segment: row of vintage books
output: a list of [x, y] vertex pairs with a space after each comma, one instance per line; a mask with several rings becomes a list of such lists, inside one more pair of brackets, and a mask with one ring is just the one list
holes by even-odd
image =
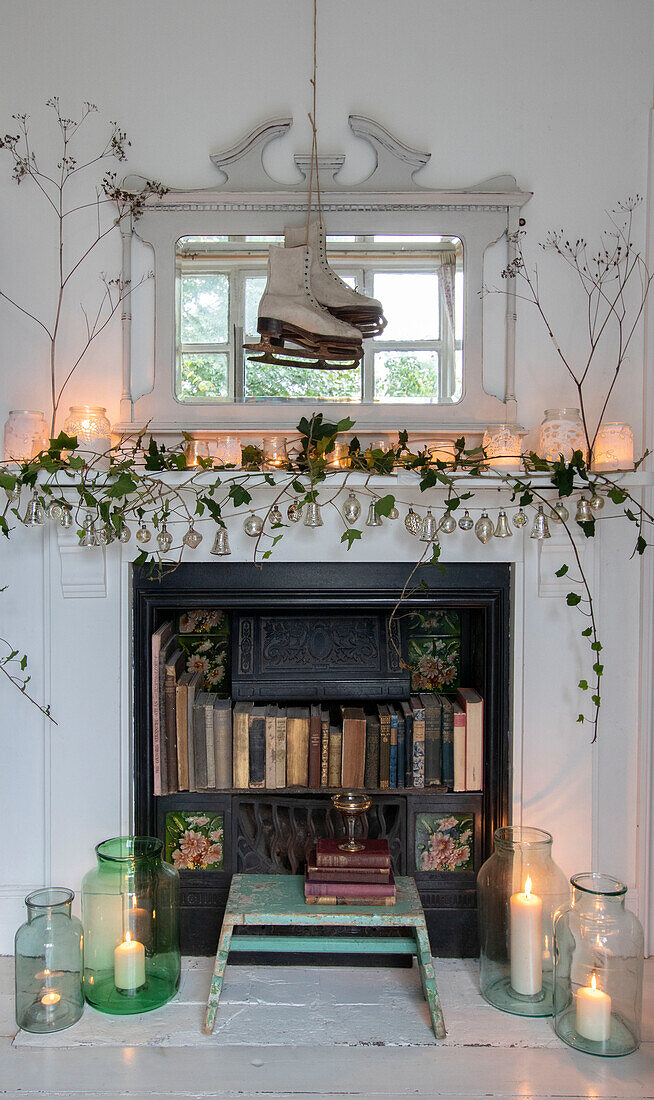
[[152, 740], [155, 795], [210, 789], [356, 788], [369, 789], [427, 788], [458, 791], [480, 791], [483, 783], [483, 698], [472, 688], [461, 688], [455, 697], [428, 692], [395, 702], [372, 702], [364, 706], [309, 704], [302, 706], [237, 702], [203, 690], [203, 672], [188, 672], [175, 644], [160, 645], [154, 635], [152, 657]]
[[328, 838], [318, 838], [315, 848], [308, 853], [304, 890], [306, 903], [316, 905], [367, 905], [390, 906], [396, 903], [396, 886], [392, 870], [389, 843], [385, 839], [365, 840], [357, 851], [344, 851], [340, 841]]

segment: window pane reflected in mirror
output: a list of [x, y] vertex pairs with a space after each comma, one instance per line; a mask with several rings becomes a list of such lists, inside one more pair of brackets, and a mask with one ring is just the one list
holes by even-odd
[[382, 335], [383, 342], [394, 341], [436, 340], [439, 335], [439, 279], [437, 274], [432, 272], [416, 273], [399, 272], [374, 274], [373, 296], [382, 302], [388, 323]]
[[181, 357], [181, 367], [178, 388], [178, 398], [183, 401], [207, 401], [225, 400], [228, 396], [228, 358], [226, 353], [214, 353], [206, 354], [183, 353]]
[[225, 343], [228, 338], [229, 281], [227, 274], [184, 274], [181, 284], [181, 342], [185, 344], [210, 343]]
[[409, 350], [377, 352], [374, 358], [374, 391], [375, 401], [387, 403], [400, 402], [425, 403], [437, 401], [439, 392], [439, 357], [436, 351]]

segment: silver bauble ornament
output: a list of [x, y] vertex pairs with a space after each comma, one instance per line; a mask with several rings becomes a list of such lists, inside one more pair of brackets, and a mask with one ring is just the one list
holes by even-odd
[[151, 533], [145, 524], [141, 524], [138, 529], [136, 533], [136, 540], [142, 545], [146, 545], [150, 541], [151, 537]]
[[5, 490], [7, 498], [9, 504], [18, 504], [20, 500], [21, 492], [20, 487], [14, 485], [14, 488], [12, 489]]
[[189, 529], [184, 536], [183, 541], [186, 546], [193, 550], [199, 546], [204, 536], [191, 525]]
[[173, 541], [173, 535], [168, 531], [165, 523], [163, 523], [159, 532], [157, 533], [156, 540], [160, 550], [164, 553], [168, 552], [171, 548]]
[[552, 507], [549, 519], [556, 524], [565, 523], [569, 517], [569, 512], [563, 501], [557, 501]]
[[497, 522], [495, 528], [494, 537], [503, 538], [512, 537], [512, 532], [507, 517], [506, 511], [502, 508], [498, 514]]
[[399, 516], [399, 510], [397, 507], [393, 506], [390, 510], [388, 514], [388, 518], [392, 520], [396, 520]]
[[458, 520], [458, 525], [461, 530], [468, 531], [474, 526], [474, 522], [467, 509], [466, 509], [463, 516]]
[[349, 523], [353, 523], [357, 521], [361, 514], [361, 505], [358, 499], [353, 492], [350, 492], [343, 506], [343, 513], [345, 520]]
[[295, 498], [287, 508], [287, 517], [291, 523], [296, 523], [300, 522], [302, 515], [302, 507]]
[[521, 528], [526, 525], [528, 521], [528, 516], [521, 507], [518, 512], [513, 516], [512, 521], [516, 528]]
[[418, 536], [422, 531], [422, 518], [410, 507], [404, 521], [406, 529], [413, 535]]
[[590, 506], [593, 511], [601, 511], [604, 507], [605, 502], [603, 497], [598, 494], [594, 494], [591, 498], [589, 502]]
[[475, 533], [478, 539], [484, 544], [493, 536], [495, 530], [494, 525], [487, 512], [483, 511], [480, 517], [475, 524]]
[[119, 537], [120, 542], [125, 544], [129, 542], [131, 538], [131, 530], [129, 526], [125, 523], [123, 523], [120, 528], [118, 537]]
[[444, 533], [447, 534], [453, 533], [457, 528], [457, 521], [451, 512], [447, 512], [442, 518], [439, 525], [439, 530]]
[[62, 514], [62, 505], [57, 501], [52, 501], [47, 505], [46, 512], [47, 518], [51, 520], [58, 520]]
[[282, 513], [277, 505], [274, 505], [270, 510], [268, 517], [269, 523], [272, 525], [277, 525], [282, 523], [283, 519]]
[[64, 529], [67, 529], [71, 527], [73, 522], [70, 508], [64, 507], [62, 511], [61, 517], [59, 522], [61, 527]]
[[257, 514], [252, 514], [246, 518], [243, 525], [244, 532], [251, 537], [257, 537], [260, 535], [263, 528], [263, 520]]

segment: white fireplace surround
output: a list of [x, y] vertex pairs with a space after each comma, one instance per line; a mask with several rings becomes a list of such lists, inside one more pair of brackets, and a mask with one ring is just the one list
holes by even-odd
[[[596, 539], [582, 542], [585, 568], [594, 588], [606, 668], [600, 734], [592, 746], [590, 727], [575, 722], [584, 702], [576, 682], [589, 671], [588, 651], [579, 634], [584, 625], [578, 612], [565, 605], [571, 579], [557, 580], [553, 573], [566, 560], [575, 574], [565, 536], [552, 527], [553, 537], [543, 544], [529, 538], [529, 525], [509, 539], [480, 544], [471, 532], [443, 537], [443, 561], [509, 561], [513, 564], [512, 623], [512, 819], [549, 830], [554, 836], [554, 856], [567, 874], [598, 868], [627, 881], [630, 904], [648, 925], [652, 826], [649, 800], [651, 760], [652, 569], [649, 559], [631, 561], [623, 524], [601, 521]], [[0, 688], [5, 718], [2, 871], [0, 893], [0, 951], [10, 952], [28, 890], [48, 882], [78, 889], [98, 841], [130, 830], [132, 819], [132, 684], [130, 564], [137, 551], [133, 543], [89, 551], [78, 546], [76, 533], [53, 526], [18, 530], [12, 535], [13, 554], [7, 556], [9, 590], [2, 596], [19, 645], [30, 654], [33, 694], [50, 702], [58, 725], [52, 725], [4, 682]], [[406, 561], [408, 571], [418, 548], [400, 519], [368, 532], [349, 554], [340, 543], [340, 530], [333, 521], [317, 531], [299, 526], [288, 531], [272, 560], [316, 561]], [[238, 519], [230, 525], [231, 561], [251, 560], [252, 546]], [[209, 556], [214, 524], [199, 524], [205, 536], [199, 550], [185, 555], [186, 561], [220, 561]], [[473, 502], [496, 510], [500, 503], [496, 490], [483, 491]], [[442, 494], [432, 489], [424, 501], [436, 505]], [[252, 503], [261, 506], [270, 490], [264, 488]], [[396, 482], [398, 497], [409, 494]]]

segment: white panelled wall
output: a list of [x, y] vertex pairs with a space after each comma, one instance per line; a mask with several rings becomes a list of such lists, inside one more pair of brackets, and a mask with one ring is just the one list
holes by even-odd
[[[424, 180], [435, 187], [462, 187], [508, 171], [534, 196], [525, 209], [533, 247], [553, 225], [590, 237], [605, 224], [604, 211], [629, 194], [648, 195], [648, 139], [654, 65], [654, 9], [648, 0], [506, 0], [447, 3], [443, 0], [321, 0], [319, 35], [319, 125], [323, 152], [347, 152], [352, 177], [366, 175], [368, 153], [346, 128], [349, 112], [371, 116], [408, 144], [433, 153]], [[296, 124], [271, 155], [284, 171], [291, 152], [307, 152], [311, 21], [307, 0], [191, 0], [134, 0], [127, 6], [92, 0], [24, 1], [3, 11], [3, 40], [10, 45], [0, 70], [0, 134], [12, 130], [11, 112], [31, 113], [39, 151], [47, 145], [41, 105], [54, 93], [72, 115], [87, 98], [126, 127], [133, 144], [128, 169], [182, 188], [216, 183], [208, 153], [228, 146], [266, 118], [292, 113]], [[116, 545], [94, 556], [60, 544], [55, 530], [15, 532], [1, 550], [0, 633], [29, 654], [33, 693], [51, 703], [58, 725], [50, 725], [4, 681], [0, 686], [2, 713], [0, 772], [3, 841], [0, 847], [0, 951], [10, 951], [27, 890], [50, 880], [77, 888], [98, 841], [130, 826], [129, 554]], [[575, 719], [580, 706], [574, 685], [585, 670], [578, 615], [552, 594], [551, 575], [563, 559], [551, 544], [543, 554], [527, 535], [516, 533], [507, 550], [515, 564], [514, 635], [514, 818], [553, 831], [556, 857], [568, 874], [595, 866], [624, 878], [644, 920], [651, 853], [651, 705], [649, 601], [651, 560], [633, 563], [617, 523], [606, 522], [588, 557], [599, 595], [600, 628], [607, 667], [601, 732], [596, 746]], [[52, 227], [28, 186], [11, 183], [9, 159], [0, 153], [0, 287], [30, 307], [51, 313], [54, 266], [44, 243]], [[48, 408], [47, 351], [37, 329], [0, 299], [0, 423], [12, 408]], [[517, 387], [520, 420], [533, 430], [546, 407], [576, 403], [536, 316], [521, 305], [518, 316]], [[119, 419], [121, 333], [116, 323], [73, 378], [65, 404], [100, 403]], [[581, 345], [578, 310], [565, 277], [545, 254], [538, 261], [560, 338], [575, 350]], [[645, 371], [642, 339], [633, 350], [609, 413], [632, 422], [642, 447]], [[277, 559], [328, 560], [347, 558], [336, 530], [310, 531], [291, 531], [277, 549]], [[398, 523], [367, 534], [347, 560], [410, 560], [416, 546]], [[505, 560], [506, 546], [457, 533], [445, 543], [445, 560]], [[121, 250], [117, 239], [98, 260], [98, 271], [118, 271]], [[238, 525], [230, 535], [234, 560], [246, 559], [252, 548]], [[75, 317], [69, 318], [63, 349], [74, 347]], [[79, 298], [92, 294], [93, 276], [88, 271]], [[209, 552], [207, 528], [198, 559]], [[644, 212], [635, 230], [644, 239]]]

